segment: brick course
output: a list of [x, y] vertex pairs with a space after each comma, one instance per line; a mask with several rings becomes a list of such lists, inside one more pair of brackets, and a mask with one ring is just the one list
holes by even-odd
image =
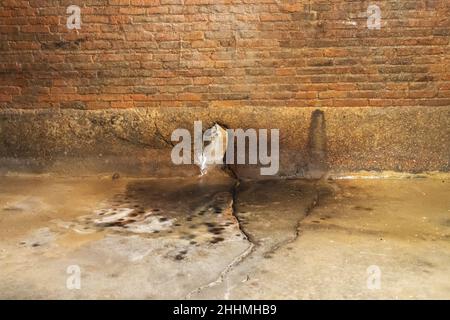
[[[325, 107], [450, 106], [450, 2], [446, 0], [361, 0], [151, 0], [1, 0], [0, 9], [0, 108], [65, 108], [88, 109], [150, 107], [266, 106]], [[382, 30], [368, 30], [366, 12], [369, 4], [377, 4], [382, 10]], [[81, 6], [81, 30], [68, 30], [66, 25], [68, 5]]]

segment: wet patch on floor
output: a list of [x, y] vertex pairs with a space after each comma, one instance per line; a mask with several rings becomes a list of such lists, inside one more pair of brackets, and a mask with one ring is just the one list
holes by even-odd
[[[240, 233], [237, 221], [232, 212], [234, 180], [226, 179], [216, 185], [206, 181], [185, 179], [183, 180], [166, 182], [154, 180], [131, 182], [126, 185], [124, 192], [115, 194], [109, 199], [102, 201], [93, 213], [82, 217], [70, 225], [72, 229], [82, 233], [98, 232], [103, 231], [129, 235], [137, 235], [150, 238], [159, 238], [164, 237], [188, 240], [190, 245], [215, 244], [227, 240], [243, 239], [243, 235]], [[181, 261], [186, 253], [182, 252], [175, 257]]]
[[[441, 222], [446, 220], [450, 211], [449, 186], [438, 180], [429, 179], [393, 180], [352, 180], [332, 182], [333, 194], [319, 199], [319, 203], [298, 225], [299, 235], [295, 240], [271, 253], [269, 259], [262, 259], [251, 265], [241, 265], [242, 268], [229, 278], [234, 285], [211, 290], [204, 295], [211, 297], [224, 297], [224, 291], [229, 299], [240, 299], [250, 296], [257, 299], [277, 298], [290, 299], [419, 299], [441, 298], [448, 299], [450, 295], [450, 281], [448, 277], [450, 263], [450, 243], [447, 239], [450, 229]], [[381, 276], [381, 289], [370, 288], [367, 284], [370, 267], [379, 268]], [[245, 282], [237, 281], [244, 276], [249, 280]]]
[[[103, 179], [25, 178], [7, 177], [0, 184], [0, 298], [57, 298], [92, 299], [135, 298], [164, 299], [223, 298], [227, 299], [334, 298], [406, 298], [450, 298], [448, 277], [450, 261], [449, 183], [434, 179], [309, 181], [295, 180], [260, 181], [241, 181], [239, 185], [230, 177], [221, 176], [213, 178], [157, 179]], [[383, 289], [376, 293], [365, 288], [367, 266], [379, 265], [383, 272]], [[82, 275], [82, 290], [67, 290], [66, 285], [68, 266], [80, 267]]]
[[251, 244], [248, 250], [231, 263], [215, 281], [206, 284], [189, 294], [186, 298], [201, 299], [224, 291], [222, 298], [228, 299], [230, 292], [229, 283], [238, 283], [247, 281], [248, 274], [243, 275], [242, 272], [258, 268], [262, 260], [270, 260], [275, 252], [295, 241], [299, 235], [299, 226], [301, 222], [318, 202], [320, 194], [324, 197], [330, 195], [332, 189], [326, 184], [314, 181], [296, 180], [269, 180], [265, 181], [242, 181], [235, 191], [236, 195], [235, 200], [234, 211], [242, 232]]

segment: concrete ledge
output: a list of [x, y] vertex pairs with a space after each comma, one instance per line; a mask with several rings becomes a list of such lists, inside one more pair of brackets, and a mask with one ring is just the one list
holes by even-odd
[[[0, 172], [53, 173], [67, 173], [76, 175], [105, 174], [117, 172], [132, 176], [183, 176], [197, 174], [195, 166], [174, 166], [170, 159], [171, 146], [170, 138], [172, 131], [178, 128], [186, 128], [192, 132], [194, 120], [202, 120], [205, 129], [217, 122], [231, 128], [280, 129], [280, 176], [315, 177], [316, 173], [325, 171], [344, 172], [367, 170], [388, 170], [406, 172], [449, 171], [450, 155], [450, 106], [444, 107], [362, 108], [282, 108], [278, 107], [204, 108], [148, 108], [93, 110], [89, 111], [72, 109], [24, 110], [0, 109]], [[260, 174], [257, 166], [234, 166], [235, 170], [242, 176], [254, 177]]]

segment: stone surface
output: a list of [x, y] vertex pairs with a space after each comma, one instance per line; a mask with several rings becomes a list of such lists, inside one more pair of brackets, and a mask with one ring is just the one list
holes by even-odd
[[[24, 298], [81, 299], [113, 298], [180, 299], [361, 299], [376, 298], [399, 299], [450, 299], [450, 240], [449, 202], [450, 182], [448, 174], [426, 178], [416, 177], [405, 178], [314, 181], [290, 180], [264, 181], [243, 181], [239, 184], [226, 176], [174, 179], [131, 179], [28, 177], [3, 177], [0, 186], [0, 296], [6, 299]], [[66, 285], [73, 275], [73, 265], [81, 270], [81, 288], [69, 290]], [[380, 272], [380, 289], [368, 288], [369, 271], [376, 267]], [[118, 215], [128, 209], [123, 221]]]
[[[170, 157], [172, 145], [171, 136], [174, 129], [183, 128], [193, 131], [194, 120], [202, 120], [204, 131], [216, 122], [228, 128], [280, 129], [280, 167], [279, 176], [319, 177], [328, 171], [335, 173], [365, 170], [388, 170], [405, 172], [448, 171], [450, 159], [450, 107], [370, 108], [290, 108], [244, 107], [237, 110], [226, 108], [142, 108], [122, 110], [99, 110], [91, 111], [69, 110], [50, 110], [28, 111], [0, 110], [0, 170], [22, 172], [45, 172], [77, 174], [112, 174], [118, 172], [133, 176], [185, 176], [198, 174], [198, 168], [193, 165], [174, 166]], [[260, 176], [259, 166], [245, 165], [236, 165], [234, 169], [240, 176], [256, 178]]]

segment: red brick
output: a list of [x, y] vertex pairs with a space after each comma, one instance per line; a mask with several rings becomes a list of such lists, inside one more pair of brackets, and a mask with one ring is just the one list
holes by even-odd
[[[81, 11], [82, 25], [80, 30], [67, 30], [65, 6], [55, 7], [52, 1], [37, 0], [29, 1], [4, 0], [0, 4], [1, 32], [0, 51], [0, 100], [18, 108], [43, 108], [81, 102], [89, 109], [159, 106], [163, 107], [220, 105], [234, 107], [245, 105], [332, 107], [437, 106], [448, 106], [450, 87], [450, 67], [448, 5], [446, 0], [433, 0], [433, 11], [412, 3], [404, 6], [386, 0], [383, 8], [389, 18], [379, 31], [367, 30], [364, 17], [356, 20], [356, 26], [348, 25], [348, 0], [329, 1], [313, 0], [305, 7], [304, 1], [224, 1], [219, 5], [213, 0], [132, 0], [87, 1]], [[359, 12], [365, 12], [366, 0], [353, 7]]]

